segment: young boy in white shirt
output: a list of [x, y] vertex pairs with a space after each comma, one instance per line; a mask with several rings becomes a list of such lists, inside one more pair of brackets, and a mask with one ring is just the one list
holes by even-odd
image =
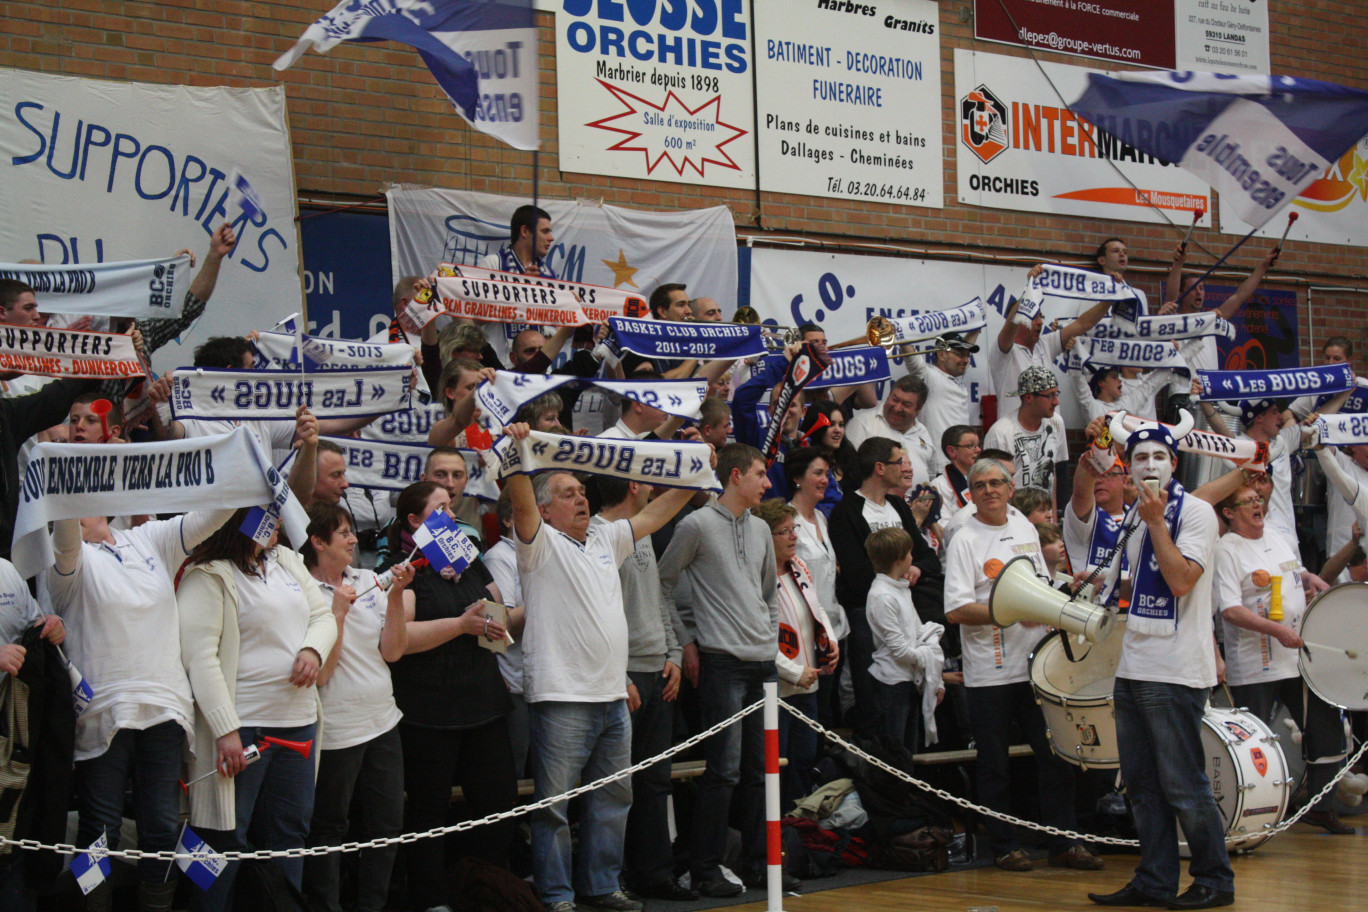
[[942, 672], [944, 657], [939, 643], [945, 627], [934, 622], [921, 623], [913, 604], [907, 575], [911, 567], [913, 540], [905, 528], [893, 527], [876, 530], [866, 539], [865, 549], [876, 572], [866, 603], [866, 615], [873, 634], [874, 650], [870, 673], [874, 680], [879, 733], [886, 739], [903, 745], [914, 754], [921, 742], [922, 720], [925, 716], [927, 732], [934, 735], [934, 710], [944, 695]]

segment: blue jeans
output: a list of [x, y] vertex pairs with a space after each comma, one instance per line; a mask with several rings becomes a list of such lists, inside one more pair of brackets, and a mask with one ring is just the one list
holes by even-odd
[[[566, 800], [530, 815], [534, 877], [544, 903], [573, 902], [577, 888], [582, 895], [601, 895], [619, 890], [626, 826], [632, 799], [631, 778], [625, 778], [581, 796], [578, 857], [573, 859]], [[580, 784], [586, 784], [631, 766], [631, 725], [625, 699], [609, 702], [569, 702], [541, 701], [529, 703], [532, 766], [536, 800], [560, 794]]]
[[[138, 836], [138, 848], [145, 851], [174, 850], [179, 828], [179, 776], [185, 741], [184, 731], [177, 722], [168, 721], [143, 730], [121, 729], [117, 731], [105, 754], [75, 764], [75, 788], [79, 817], [77, 844], [87, 846], [104, 831], [110, 848], [118, 848], [124, 808], [125, 787], [131, 775]], [[145, 883], [162, 882], [168, 874], [167, 864], [153, 859], [141, 859], [138, 863], [139, 880]]]
[[[276, 850], [305, 847], [314, 806], [315, 784], [315, 761], [313, 751], [307, 758], [286, 747], [272, 746], [261, 751], [260, 759], [249, 765], [235, 777], [235, 830], [196, 832], [216, 851], [252, 849]], [[232, 889], [240, 862], [231, 861], [208, 892], [193, 890], [191, 906], [197, 912], [220, 912], [231, 907]], [[315, 738], [316, 724], [289, 728], [241, 728], [239, 733], [244, 748], [254, 743], [266, 747], [259, 739], [266, 735], [292, 741], [309, 741]], [[301, 886], [304, 858], [272, 858], [296, 888]]]
[[[738, 792], [742, 845], [742, 873], [746, 876], [764, 871], [766, 854], [764, 818], [764, 734], [762, 713], [757, 712], [708, 738], [703, 744], [706, 769], [698, 781], [697, 798], [690, 844], [692, 882], [696, 885], [719, 877], [734, 790]], [[705, 653], [700, 654], [699, 699], [703, 727], [710, 727], [763, 698], [763, 683], [778, 680], [773, 661], [744, 661], [725, 654]]]
[[[787, 814], [795, 803], [810, 794], [813, 789], [815, 777], [814, 770], [818, 752], [818, 735], [816, 731], [781, 708], [779, 715], [779, 749], [781, 757], [786, 757], [789, 763], [781, 769], [781, 813]], [[818, 711], [819, 695], [817, 691], [805, 694], [800, 693], [784, 697], [784, 701], [811, 718], [815, 718]]]
[[1181, 826], [1191, 851], [1190, 871], [1195, 883], [1224, 892], [1234, 891], [1234, 880], [1224, 840], [1224, 825], [1205, 772], [1205, 755], [1201, 740], [1202, 717], [1209, 690], [1117, 677], [1114, 691], [1117, 732], [1122, 772], [1141, 846], [1141, 861], [1130, 883], [1147, 895], [1161, 899], [1174, 898], [1178, 889], [1180, 862], [1176, 824]]
[[911, 680], [892, 684], [887, 684], [875, 679], [873, 683], [873, 692], [878, 713], [878, 728], [881, 735], [888, 740], [905, 747], [912, 753], [917, 753], [921, 729], [920, 691]]

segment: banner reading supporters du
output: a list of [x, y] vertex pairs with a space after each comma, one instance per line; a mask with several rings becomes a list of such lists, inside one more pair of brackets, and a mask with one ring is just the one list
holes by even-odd
[[955, 53], [955, 125], [958, 196], [961, 203], [993, 208], [1145, 222], [1173, 221], [1189, 225], [1196, 210], [1206, 213], [1196, 224], [1209, 227], [1212, 208], [1209, 187], [1195, 176], [1165, 165], [1121, 139], [1103, 134], [1070, 112], [1065, 103], [1083, 93], [1089, 69], [958, 49]]
[[560, 166], [564, 171], [747, 189], [755, 186], [752, 67], [751, 0], [694, 0], [690, 3], [633, 3], [629, 11], [620, 3], [562, 0], [556, 11], [556, 60]]
[[[986, 346], [993, 344], [1003, 324], [1003, 314], [1026, 285], [1026, 268], [759, 248], [752, 252], [750, 301], [764, 320], [792, 327], [811, 321], [824, 329], [830, 344], [864, 336], [868, 321], [875, 316], [897, 318], [957, 308], [976, 297], [982, 300], [987, 322], [977, 341], [982, 350], [973, 356], [963, 381], [970, 394], [970, 422], [978, 422], [980, 398], [994, 393], [989, 375]], [[1042, 305], [1046, 322], [1070, 318], [1085, 310], [1093, 302], [1048, 296]], [[1060, 403], [1068, 426], [1082, 426], [1076, 404], [1067, 396]], [[843, 382], [858, 383], [879, 378], [857, 373], [861, 359], [850, 359], [851, 372]], [[901, 361], [888, 365], [894, 380], [907, 372]], [[881, 397], [887, 392], [887, 383], [878, 385]]]
[[853, 14], [826, 0], [755, 0], [757, 128], [760, 190], [935, 208], [943, 206], [939, 6], [930, 0], [885, 0], [878, 5], [878, 15]]
[[[212, 232], [225, 221], [233, 223], [238, 246], [224, 259], [211, 306], [192, 329], [154, 355], [154, 367], [161, 371], [191, 361], [191, 350], [209, 337], [242, 332], [242, 307], [251, 305], [254, 325], [268, 325], [301, 305], [295, 195], [283, 86], [259, 89], [162, 85], [98, 80], [0, 68], [0, 193], [8, 212], [25, 215], [0, 220], [0, 248], [8, 261], [34, 259], [51, 264], [95, 263], [167, 257], [187, 247], [202, 261]], [[250, 180], [265, 206], [250, 218], [232, 204], [226, 179], [235, 169]]]

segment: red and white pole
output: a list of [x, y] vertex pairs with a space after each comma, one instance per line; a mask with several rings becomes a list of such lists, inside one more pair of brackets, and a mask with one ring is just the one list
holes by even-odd
[[763, 684], [764, 692], [763, 716], [765, 756], [765, 786], [767, 853], [767, 880], [768, 912], [782, 912], [783, 891], [782, 886], [783, 863], [781, 821], [780, 772], [778, 685], [775, 681]]

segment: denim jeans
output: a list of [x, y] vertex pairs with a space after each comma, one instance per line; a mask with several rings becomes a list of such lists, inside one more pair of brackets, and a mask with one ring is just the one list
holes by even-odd
[[[533, 874], [544, 903], [574, 902], [576, 889], [583, 895], [601, 895], [619, 890], [625, 834], [632, 797], [631, 778], [626, 778], [582, 795], [579, 828], [579, 851], [572, 864], [571, 839], [565, 800], [531, 815]], [[541, 701], [530, 703], [531, 758], [536, 800], [561, 794], [580, 784], [587, 784], [631, 766], [631, 722], [624, 699], [610, 702], [571, 702]]]
[[[167, 721], [143, 730], [121, 729], [117, 731], [105, 754], [75, 764], [75, 789], [79, 817], [77, 844], [87, 846], [105, 832], [110, 848], [118, 848], [124, 809], [125, 787], [131, 775], [138, 836], [138, 848], [145, 851], [173, 850], [176, 845], [179, 823], [180, 799], [178, 782], [186, 733], [176, 721]], [[138, 863], [139, 880], [145, 883], [162, 882], [167, 876], [167, 864], [153, 859], [141, 859]]]
[[[1062, 829], [1075, 829], [1073, 769], [1055, 755], [1050, 746], [1043, 716], [1028, 681], [1002, 685], [966, 688], [976, 751], [976, 781], [980, 803], [999, 812], [1011, 813], [1009, 755], [1014, 723], [1019, 723], [1022, 733], [1033, 750], [1036, 769], [1040, 822]], [[998, 858], [1020, 847], [1015, 828], [1010, 824], [990, 818], [986, 822], [992, 854]], [[1056, 854], [1066, 851], [1073, 843], [1063, 837], [1050, 837], [1050, 853]]]
[[[665, 759], [632, 776], [632, 805], [627, 819], [625, 865], [635, 887], [648, 888], [673, 879], [673, 854], [669, 833], [668, 804], [672, 788], [670, 759]], [[673, 704], [663, 699], [664, 680], [659, 672], [628, 672], [642, 703], [631, 715], [632, 737], [631, 762], [636, 763], [667, 750], [672, 744]]]
[[[756, 712], [703, 742], [706, 770], [699, 778], [690, 845], [692, 882], [696, 885], [719, 877], [734, 789], [737, 793], [741, 826], [743, 875], [763, 872], [766, 857], [764, 818], [764, 734], [762, 713]], [[704, 729], [719, 722], [763, 698], [763, 682], [778, 680], [773, 661], [744, 661], [725, 654], [700, 653], [699, 698]]]
[[[794, 803], [810, 794], [814, 786], [814, 772], [818, 751], [818, 736], [816, 731], [781, 708], [779, 714], [779, 749], [781, 757], [787, 758], [788, 762], [781, 770], [781, 813], [788, 814]], [[807, 694], [794, 694], [782, 700], [811, 718], [818, 712], [819, 694], [815, 691]]]
[[[307, 758], [287, 747], [271, 746], [261, 751], [260, 759], [249, 765], [234, 778], [235, 804], [235, 829], [231, 831], [205, 831], [196, 833], [216, 851], [241, 850], [248, 848], [276, 850], [305, 847], [314, 805], [315, 763], [312, 750]], [[209, 891], [192, 890], [191, 908], [197, 912], [220, 912], [231, 907], [232, 889], [240, 862], [230, 861]], [[260, 739], [265, 735], [292, 741], [311, 741], [315, 738], [316, 724], [301, 727], [281, 728], [241, 728], [239, 734], [244, 748], [252, 744], [267, 747]], [[272, 859], [296, 888], [301, 885], [304, 859], [280, 857]]]
[[1224, 892], [1234, 891], [1234, 880], [1224, 840], [1224, 826], [1205, 771], [1205, 755], [1201, 740], [1202, 717], [1209, 690], [1117, 677], [1114, 690], [1117, 733], [1122, 772], [1140, 843], [1141, 861], [1130, 883], [1146, 894], [1164, 900], [1177, 894], [1180, 871], [1177, 825], [1181, 826], [1191, 852], [1190, 870], [1195, 883]]
[[881, 735], [888, 740], [906, 747], [909, 752], [916, 754], [921, 731], [920, 691], [911, 680], [892, 684], [887, 684], [874, 679], [873, 691], [878, 712], [878, 728]]
[[[403, 832], [404, 777], [401, 742], [397, 726], [367, 742], [345, 748], [320, 752], [313, 816], [309, 836], [309, 846], [341, 845], [351, 828], [350, 812], [354, 803], [359, 812], [355, 828], [358, 840], [397, 836]], [[359, 912], [380, 912], [384, 911], [398, 845], [360, 850], [355, 909]], [[319, 911], [342, 912], [339, 887], [342, 853], [307, 857], [304, 868], [304, 891]]]

